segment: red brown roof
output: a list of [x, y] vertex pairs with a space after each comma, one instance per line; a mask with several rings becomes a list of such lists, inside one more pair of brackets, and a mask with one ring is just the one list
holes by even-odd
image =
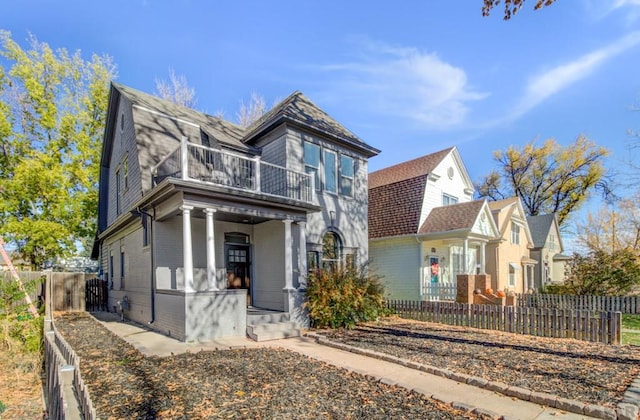
[[420, 214], [424, 197], [427, 175], [417, 176], [369, 189], [369, 215], [368, 219], [369, 229], [369, 238], [378, 238], [413, 234], [417, 234]]
[[485, 203], [485, 199], [434, 208], [429, 214], [419, 231], [420, 234], [445, 232], [465, 229], [469, 230], [472, 229], [480, 211]]
[[[370, 173], [368, 179], [368, 185], [370, 190], [384, 185], [392, 184], [431, 173], [436, 167], [451, 151], [454, 148], [452, 147], [422, 157], [401, 163]], [[371, 206], [371, 199], [369, 203]]]

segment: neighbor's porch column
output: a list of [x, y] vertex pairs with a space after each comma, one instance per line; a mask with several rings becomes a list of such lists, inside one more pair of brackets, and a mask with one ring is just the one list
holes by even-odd
[[193, 264], [192, 248], [191, 217], [192, 206], [186, 206], [184, 205], [180, 207], [183, 214], [183, 265], [184, 275], [185, 291], [189, 292], [194, 291]]
[[486, 244], [483, 240], [483, 242], [481, 242], [480, 255], [480, 274], [486, 274], [486, 265], [485, 267], [486, 259]]
[[285, 285], [284, 289], [289, 290], [293, 289], [293, 280], [292, 282], [293, 274], [292, 238], [291, 231], [291, 226], [292, 220], [286, 218], [283, 222], [285, 226], [285, 238], [284, 242], [285, 250]]
[[218, 290], [217, 283], [215, 253], [215, 243], [214, 220], [214, 215], [217, 209], [207, 208], [203, 210], [206, 215], [206, 241], [207, 263], [207, 268], [208, 290]]
[[469, 274], [468, 259], [468, 240], [466, 237], [463, 241], [463, 255], [462, 270], [463, 274]]
[[298, 259], [298, 281], [300, 289], [306, 289], [307, 285], [307, 274], [308, 270], [307, 266], [306, 247], [306, 222], [302, 221], [297, 222], [299, 229], [299, 236]]

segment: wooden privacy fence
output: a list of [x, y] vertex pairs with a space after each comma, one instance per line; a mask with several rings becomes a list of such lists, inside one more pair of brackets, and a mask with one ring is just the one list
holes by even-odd
[[566, 309], [579, 310], [602, 311], [616, 311], [628, 314], [640, 314], [640, 296], [601, 296], [579, 295], [565, 295], [543, 294], [536, 293], [532, 294], [519, 294], [517, 301], [518, 306], [541, 308]]
[[544, 337], [565, 338], [619, 345], [620, 343], [622, 317], [620, 312], [602, 311], [597, 315], [592, 311], [491, 305], [478, 305], [449, 302], [439, 302], [396, 300], [391, 300], [386, 302], [388, 308], [393, 310], [399, 315], [404, 318], [461, 326], [495, 330]]

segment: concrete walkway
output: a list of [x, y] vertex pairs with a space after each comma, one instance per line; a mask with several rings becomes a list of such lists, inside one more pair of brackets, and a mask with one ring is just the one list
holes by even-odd
[[120, 321], [119, 317], [109, 313], [95, 313], [96, 317], [105, 327], [131, 344], [145, 355], [167, 356], [173, 354], [206, 350], [260, 347], [281, 347], [324, 362], [329, 364], [372, 377], [385, 383], [397, 385], [423, 394], [464, 409], [474, 409], [478, 412], [511, 419], [587, 419], [591, 417], [567, 412], [521, 400], [438, 376], [381, 360], [318, 344], [313, 339], [304, 337], [270, 341], [258, 343], [243, 337], [220, 339], [206, 342], [184, 343], [136, 324]]

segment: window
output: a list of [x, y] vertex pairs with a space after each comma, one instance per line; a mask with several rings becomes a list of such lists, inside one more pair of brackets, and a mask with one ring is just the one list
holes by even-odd
[[316, 191], [320, 191], [319, 173], [320, 157], [320, 147], [312, 143], [304, 142], [304, 156], [305, 172], [308, 174], [313, 174], [313, 178], [315, 186]]
[[127, 191], [129, 187], [128, 178], [129, 173], [128, 172], [128, 158], [126, 155], [123, 160], [123, 165], [122, 163], [123, 171], [123, 172], [124, 191]]
[[555, 249], [555, 236], [552, 234], [550, 234], [549, 237], [549, 250], [554, 251]]
[[109, 283], [110, 289], [113, 289], [114, 271], [114, 257], [113, 252], [114, 251], [110, 250], [109, 255]]
[[347, 156], [341, 155], [340, 158], [340, 194], [346, 196], [353, 197], [354, 169], [354, 162], [353, 158]]
[[337, 193], [337, 182], [336, 153], [328, 150], [324, 150], [324, 189], [329, 192]]
[[307, 268], [309, 272], [311, 272], [319, 268], [319, 252], [315, 251], [308, 251], [307, 254]]
[[121, 245], [120, 250], [120, 289], [124, 289], [125, 287], [125, 252], [124, 245]]
[[511, 227], [511, 243], [514, 244], [519, 245], [520, 243], [520, 226], [512, 222]]
[[511, 287], [515, 287], [516, 283], [516, 268], [513, 263], [509, 263], [508, 279], [510, 288]]
[[116, 208], [117, 214], [121, 214], [120, 197], [120, 186], [121, 182], [120, 169], [119, 167], [116, 171]]
[[345, 268], [350, 269], [355, 269], [357, 261], [356, 260], [356, 250], [353, 250], [352, 253], [346, 254], [345, 257]]
[[446, 206], [458, 203], [458, 198], [450, 195], [446, 194], [443, 193], [442, 200], [442, 205], [445, 206]]
[[143, 214], [142, 216], [143, 238], [143, 246], [145, 247], [150, 245], [151, 241], [151, 229], [149, 225], [150, 220], [149, 216]]
[[459, 274], [464, 274], [464, 260], [461, 247], [455, 246], [457, 247], [452, 247], [451, 251], [452, 263], [452, 268], [454, 279]]
[[336, 234], [332, 232], [327, 232], [323, 238], [323, 252], [322, 259], [323, 269], [332, 270], [337, 269], [340, 261], [341, 249], [341, 242], [339, 238]]

